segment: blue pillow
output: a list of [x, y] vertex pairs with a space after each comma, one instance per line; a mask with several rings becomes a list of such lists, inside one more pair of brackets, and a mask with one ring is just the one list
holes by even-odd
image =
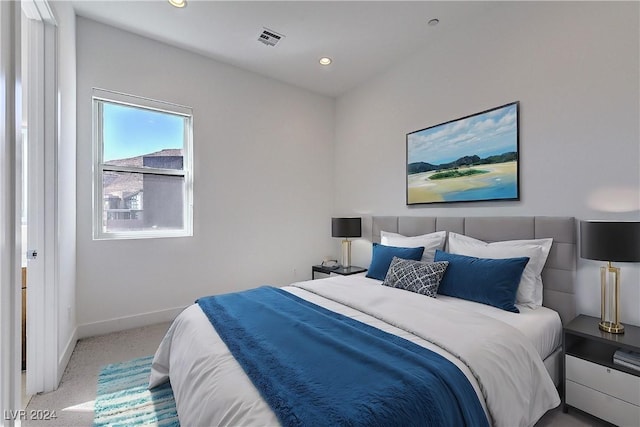
[[424, 251], [424, 247], [420, 247], [410, 248], [389, 246], [373, 243], [372, 260], [367, 273], [365, 277], [373, 278], [379, 280], [384, 280], [392, 260], [394, 256], [403, 259], [415, 260], [417, 261], [421, 259]]
[[493, 306], [511, 312], [520, 313], [515, 304], [517, 291], [522, 274], [530, 258], [526, 257], [499, 259], [489, 259], [453, 254], [436, 250], [435, 261], [448, 261], [449, 264], [445, 272], [437, 292], [441, 294], [460, 298]]

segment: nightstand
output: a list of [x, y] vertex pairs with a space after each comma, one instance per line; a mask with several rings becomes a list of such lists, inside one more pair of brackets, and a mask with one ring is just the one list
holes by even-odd
[[315, 279], [315, 273], [321, 273], [329, 275], [334, 274], [346, 276], [364, 272], [368, 269], [356, 266], [332, 268], [330, 267], [319, 265], [312, 265], [312, 279]]
[[640, 371], [618, 365], [613, 363], [613, 354], [620, 348], [640, 353], [640, 327], [625, 325], [625, 334], [613, 334], [602, 331], [598, 328], [599, 319], [581, 314], [564, 327], [563, 340], [564, 362], [564, 402], [563, 411], [567, 411], [569, 407], [574, 407], [611, 423], [622, 426], [640, 426]]

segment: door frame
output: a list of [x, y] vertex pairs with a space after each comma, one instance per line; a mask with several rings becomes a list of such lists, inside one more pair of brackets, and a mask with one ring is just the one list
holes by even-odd
[[58, 346], [57, 253], [56, 216], [44, 212], [56, 212], [57, 118], [57, 30], [53, 14], [46, 0], [24, 0], [20, 1], [0, 1], [0, 349], [0, 407], [2, 411], [0, 426], [20, 425], [21, 393], [21, 295], [22, 223], [21, 219], [22, 197], [22, 84], [23, 74], [21, 69], [22, 51], [21, 29], [22, 11], [29, 19], [29, 34], [37, 34], [28, 44], [27, 58], [29, 79], [35, 90], [28, 93], [29, 117], [34, 120], [31, 152], [47, 167], [42, 169], [30, 164], [30, 184], [39, 183], [40, 188], [33, 192], [35, 206], [39, 211], [36, 231], [31, 234], [45, 244], [38, 248], [40, 256], [31, 268], [28, 304], [27, 339], [29, 348], [28, 355], [27, 392], [32, 393], [54, 390], [58, 385]]
[[16, 424], [15, 416], [6, 416], [15, 414], [20, 405], [20, 333], [20, 294], [19, 290], [20, 276], [21, 206], [21, 166], [22, 162], [20, 125], [21, 121], [20, 65], [20, 13], [19, 2], [0, 2], [0, 349], [0, 403], [3, 413], [0, 422], [1, 426], [12, 426]]

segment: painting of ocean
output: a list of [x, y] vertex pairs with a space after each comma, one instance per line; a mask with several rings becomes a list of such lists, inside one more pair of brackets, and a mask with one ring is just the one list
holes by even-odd
[[519, 150], [518, 125], [518, 102], [509, 104], [459, 119], [407, 134], [407, 205], [415, 204], [500, 200], [519, 200], [518, 154]]

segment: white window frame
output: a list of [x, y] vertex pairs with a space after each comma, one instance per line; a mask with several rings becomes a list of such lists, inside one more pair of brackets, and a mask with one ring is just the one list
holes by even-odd
[[[193, 113], [190, 107], [102, 89], [93, 88], [92, 95], [93, 121], [93, 240], [158, 238], [175, 237], [189, 237], [193, 235], [193, 162], [192, 155]], [[183, 157], [183, 170], [142, 167], [132, 167], [105, 165], [103, 157], [103, 128], [102, 116], [103, 106], [105, 102], [177, 115], [185, 118]], [[116, 231], [103, 231], [103, 216], [104, 204], [103, 173], [111, 171], [184, 177], [183, 222], [183, 228], [175, 230], [160, 229], [156, 230]]]

